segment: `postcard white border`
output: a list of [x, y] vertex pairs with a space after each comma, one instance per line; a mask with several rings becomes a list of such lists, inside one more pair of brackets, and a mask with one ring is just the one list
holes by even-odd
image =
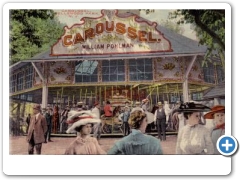
[[[74, 156], [44, 155], [38, 156], [16, 155], [9, 155], [9, 135], [8, 128], [3, 128], [3, 173], [10, 175], [124, 175], [208, 175], [228, 175], [231, 171], [231, 157], [217, 156], [190, 156], [181, 155], [145, 156]], [[3, 100], [4, 104], [3, 109], [3, 127], [8, 127], [8, 123], [6, 123], [9, 116], [8, 112], [9, 112], [9, 64], [9, 52], [9, 22], [8, 11], [13, 8], [20, 9], [32, 8], [39, 9], [69, 9], [75, 9], [77, 6], [80, 9], [117, 9], [126, 9], [126, 3], [107, 3], [87, 3], [83, 4], [75, 3], [46, 3], [32, 3], [9, 3], [4, 5], [3, 10], [3, 85]], [[160, 9], [184, 9], [188, 8], [197, 9], [219, 9], [221, 8], [226, 10], [226, 84], [225, 95], [226, 115], [227, 119], [226, 126], [226, 135], [231, 135], [231, 50], [231, 8], [229, 4], [225, 3], [186, 3], [127, 3], [127, 7], [133, 7], [137, 9], [156, 9], [157, 6]], [[33, 167], [32, 163], [37, 161], [39, 165], [35, 164]], [[49, 163], [50, 159], [52, 163]]]

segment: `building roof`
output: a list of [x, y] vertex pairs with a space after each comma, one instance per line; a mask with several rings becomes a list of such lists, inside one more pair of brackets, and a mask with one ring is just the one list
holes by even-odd
[[211, 99], [221, 97], [225, 97], [225, 83], [221, 83], [223, 84], [220, 84], [212, 88], [211, 88], [204, 93], [203, 95], [203, 99]]
[[[171, 42], [171, 46], [173, 50], [172, 52], [160, 52], [156, 53], [134, 54], [125, 54], [103, 55], [95, 55], [73, 56], [50, 56], [51, 52], [51, 50], [50, 49], [37, 55], [30, 59], [22, 61], [11, 66], [10, 67], [12, 70], [24, 65], [24, 63], [31, 62], [39, 62], [56, 60], [61, 61], [66, 61], [66, 59], [70, 61], [72, 60], [76, 60], [89, 59], [87, 60], [96, 59], [100, 59], [98, 60], [104, 59], [135, 58], [148, 58], [166, 56], [187, 56], [200, 55], [204, 55], [207, 49], [207, 47], [199, 44], [198, 42], [179, 34], [160, 25], [158, 25], [157, 28], [164, 36], [167, 39]], [[152, 22], [148, 20], [138, 16], [138, 20], [146, 21], [150, 23], [152, 23]], [[125, 13], [120, 15], [123, 17], [126, 16], [133, 15], [132, 13]]]

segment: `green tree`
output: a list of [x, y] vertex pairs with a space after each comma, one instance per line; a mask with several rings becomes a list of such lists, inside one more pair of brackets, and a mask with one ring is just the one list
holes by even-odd
[[225, 10], [224, 10], [218, 9], [220, 10], [177, 10], [172, 13], [170, 13], [170, 19], [177, 18], [178, 20], [177, 24], [190, 23], [195, 25], [195, 30], [199, 39], [199, 43], [203, 45], [207, 45], [208, 47], [208, 51], [205, 57], [206, 60], [210, 60], [218, 58], [222, 59], [221, 60], [221, 64], [224, 70], [225, 64]]
[[164, 21], [161, 21], [161, 25], [168, 29], [172, 30], [174, 32], [182, 35], [184, 33], [184, 29], [181, 24], [178, 24], [174, 21], [172, 21], [168, 19]]
[[10, 10], [10, 52], [9, 50], [10, 56], [10, 65], [22, 60], [28, 59], [41, 52], [46, 50], [62, 35], [63, 31], [63, 24], [59, 23], [56, 18], [53, 10]]

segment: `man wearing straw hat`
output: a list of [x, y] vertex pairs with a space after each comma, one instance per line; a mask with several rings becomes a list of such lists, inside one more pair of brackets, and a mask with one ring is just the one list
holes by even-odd
[[41, 109], [41, 105], [37, 104], [33, 106], [33, 116], [32, 116], [30, 121], [28, 133], [27, 137], [28, 147], [28, 154], [34, 154], [34, 146], [37, 154], [40, 155], [41, 153], [42, 143], [46, 142], [45, 141], [45, 134], [47, 131], [47, 123], [45, 117], [40, 113]]
[[139, 110], [143, 112], [145, 111], [141, 108], [141, 103], [138, 101], [135, 102], [135, 107], [131, 110], [131, 114], [132, 113], [137, 110]]

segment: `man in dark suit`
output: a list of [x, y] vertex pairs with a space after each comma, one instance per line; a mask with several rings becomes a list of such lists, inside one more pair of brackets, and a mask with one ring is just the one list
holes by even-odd
[[34, 146], [36, 150], [36, 154], [41, 154], [42, 143], [45, 142], [45, 138], [44, 136], [47, 131], [47, 123], [45, 117], [40, 113], [41, 109], [41, 105], [37, 104], [33, 106], [33, 115], [31, 118], [29, 126], [27, 138], [28, 146], [28, 154], [34, 154]]
[[165, 110], [164, 110], [162, 102], [158, 102], [158, 107], [159, 107], [155, 112], [154, 117], [154, 121], [156, 122], [158, 133], [158, 138], [163, 141], [167, 140], [166, 139], [166, 126], [165, 128], [166, 121], [166, 117]]
[[45, 135], [45, 143], [49, 142], [53, 142], [51, 139], [52, 122], [52, 113], [53, 115], [52, 110], [52, 108], [48, 107], [47, 110], [47, 112], [45, 114], [45, 118], [47, 122], [47, 131]]

